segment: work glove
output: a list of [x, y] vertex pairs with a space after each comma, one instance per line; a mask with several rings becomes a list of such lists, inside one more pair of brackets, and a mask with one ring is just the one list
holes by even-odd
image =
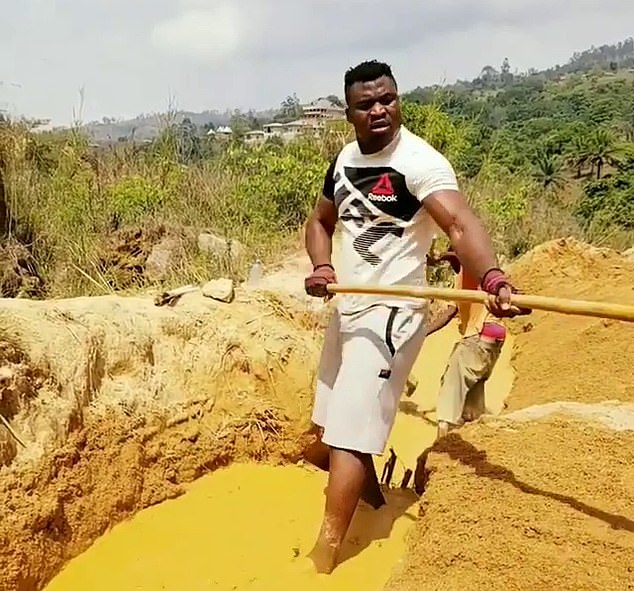
[[333, 266], [329, 264], [322, 264], [314, 267], [313, 272], [309, 276], [305, 278], [305, 290], [308, 295], [315, 297], [320, 297], [328, 299], [334, 296], [326, 291], [326, 285], [337, 282], [335, 271]]
[[520, 293], [511, 283], [502, 270], [497, 268], [492, 268], [484, 274], [481, 284], [481, 289], [491, 295], [485, 305], [490, 312], [495, 316], [499, 318], [512, 317], [519, 315], [526, 315], [531, 313], [531, 309], [521, 308], [511, 304], [511, 293]]

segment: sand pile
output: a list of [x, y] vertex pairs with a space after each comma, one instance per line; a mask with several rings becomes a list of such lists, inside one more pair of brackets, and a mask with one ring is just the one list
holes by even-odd
[[[568, 589], [572, 590], [630, 589], [634, 578], [634, 408], [608, 404], [602, 409], [584, 407], [578, 403], [617, 399], [634, 403], [634, 324], [534, 312], [531, 316], [514, 322], [516, 345], [513, 361], [517, 376], [508, 402], [510, 409], [526, 408], [537, 403], [571, 401], [575, 404], [531, 408], [464, 428], [431, 450], [427, 458], [428, 481], [421, 505], [422, 520], [411, 534], [409, 553], [387, 587], [391, 591], [447, 590]], [[593, 248], [570, 239], [543, 244], [514, 263], [510, 274], [525, 292], [581, 299], [594, 299], [634, 304], [634, 264], [614, 252]]]
[[[509, 410], [554, 401], [571, 401], [598, 402], [608, 400], [634, 401], [634, 382], [632, 370], [634, 363], [634, 324], [609, 320], [579, 317], [536, 311], [530, 316], [515, 321], [513, 327], [518, 334], [513, 364], [516, 370], [516, 381], [508, 402]], [[605, 301], [634, 305], [634, 262], [611, 250], [592, 247], [572, 239], [548, 242], [535, 248], [513, 264], [510, 273], [522, 290], [528, 293], [577, 299]]]
[[429, 458], [430, 479], [422, 499], [420, 523], [411, 534], [408, 555], [401, 569], [394, 573], [386, 589], [402, 591], [506, 590], [551, 589], [582, 591], [613, 589], [626, 590], [634, 579], [634, 431], [614, 432], [604, 427], [551, 418], [540, 422], [509, 426], [504, 423], [482, 425], [454, 434], [436, 448]]
[[294, 460], [299, 456], [311, 398], [311, 386], [319, 348], [313, 337], [316, 322], [299, 304], [268, 295], [238, 293], [232, 304], [222, 304], [196, 294], [185, 296], [173, 308], [153, 306], [152, 298], [101, 297], [39, 302], [19, 300], [0, 300], [0, 411], [27, 446], [24, 450], [0, 424], [0, 458], [6, 466], [2, 471], [0, 494], [3, 516], [0, 522], [0, 588], [22, 591], [39, 589], [64, 562], [81, 552], [109, 526], [147, 506], [182, 493], [180, 485], [235, 459]]

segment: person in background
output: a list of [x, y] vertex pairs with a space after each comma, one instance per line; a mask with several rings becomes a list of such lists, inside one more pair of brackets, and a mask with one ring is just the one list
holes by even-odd
[[[499, 358], [506, 338], [506, 330], [502, 320], [494, 316], [486, 305], [467, 302], [459, 302], [450, 306], [431, 323], [427, 332], [427, 336], [443, 328], [458, 314], [459, 320], [459, 331], [462, 337], [455, 345], [450, 356], [441, 380], [436, 410], [438, 426], [437, 439], [446, 436], [451, 429], [478, 418], [486, 412], [485, 393], [485, 384], [490, 377]], [[448, 262], [456, 274], [455, 289], [479, 289], [478, 283], [462, 266], [455, 252], [450, 249], [438, 257], [431, 254], [428, 258], [428, 264], [433, 265]], [[522, 309], [522, 314], [530, 312]]]

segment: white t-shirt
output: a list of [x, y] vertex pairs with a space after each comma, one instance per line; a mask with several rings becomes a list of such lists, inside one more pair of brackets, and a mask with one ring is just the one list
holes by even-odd
[[[393, 141], [381, 151], [373, 154], [362, 154], [356, 141], [348, 144], [341, 150], [327, 171], [323, 192], [325, 197], [333, 201], [337, 208], [342, 238], [340, 261], [336, 269], [338, 283], [360, 285], [405, 285], [422, 286], [426, 284], [426, 255], [439, 228], [422, 206], [422, 202], [430, 193], [440, 190], [458, 190], [458, 183], [452, 166], [446, 158], [425, 141], [402, 126]], [[358, 311], [377, 304], [401, 307], [422, 308], [427, 304], [423, 299], [392, 298], [376, 295], [341, 294], [338, 298], [338, 308], [343, 313]]]

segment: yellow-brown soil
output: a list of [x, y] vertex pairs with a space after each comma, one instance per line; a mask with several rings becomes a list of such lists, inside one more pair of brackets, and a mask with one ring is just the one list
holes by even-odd
[[[516, 381], [507, 405], [510, 410], [548, 402], [565, 400], [588, 402], [615, 400], [634, 402], [634, 324], [610, 320], [534, 311], [531, 315], [514, 323], [519, 333], [516, 342], [516, 354], [513, 362], [516, 372]], [[634, 262], [611, 250], [594, 248], [571, 239], [547, 242], [526, 254], [512, 266], [511, 273], [519, 286], [527, 293], [575, 299], [604, 301], [634, 305]]]
[[430, 454], [427, 467], [433, 471], [422, 499], [420, 522], [409, 538], [407, 558], [386, 587], [391, 591], [454, 591], [469, 589], [480, 591], [568, 590], [572, 591], [625, 590], [633, 588], [634, 575], [634, 431], [615, 433], [606, 429], [552, 418], [538, 423], [516, 426], [488, 424], [471, 427], [451, 436]]
[[[407, 556], [386, 587], [390, 591], [423, 591], [559, 589], [575, 591], [634, 588], [634, 425], [630, 422], [630, 431], [615, 432], [599, 424], [559, 413], [534, 422], [518, 423], [495, 419], [466, 427], [427, 451], [428, 484], [422, 498], [420, 524], [410, 533]], [[515, 343], [513, 362], [516, 376], [508, 401], [509, 411], [555, 401], [596, 402], [618, 400], [634, 403], [634, 324], [540, 312], [514, 321]], [[510, 271], [515, 281], [526, 293], [634, 304], [634, 264], [614, 252], [596, 249], [569, 239], [543, 244], [515, 262]]]
[[318, 348], [312, 337], [317, 321], [298, 307], [271, 297], [239, 294], [235, 302], [227, 306], [194, 294], [183, 297], [174, 309], [154, 307], [151, 298], [104, 297], [38, 302], [5, 299], [0, 302], [0, 323], [3, 339], [0, 409], [28, 448], [22, 450], [0, 424], [0, 459], [9, 466], [2, 470], [0, 497], [3, 514], [0, 524], [0, 590], [25, 591], [40, 589], [64, 563], [87, 548], [106, 529], [143, 508], [182, 494], [182, 485], [234, 460], [294, 461], [300, 456]]
[[[412, 397], [403, 400], [388, 445], [399, 455], [391, 486], [386, 492], [387, 505], [375, 512], [362, 504], [356, 513], [343, 550], [343, 561], [330, 576], [316, 575], [305, 559], [320, 526], [327, 475], [323, 472], [292, 466], [232, 465], [200, 479], [180, 498], [142, 512], [98, 540], [93, 547], [72, 562], [46, 587], [46, 591], [73, 591], [82, 585], [98, 591], [115, 588], [121, 591], [181, 591], [241, 589], [252, 591], [276, 589], [301, 589], [309, 591], [345, 591], [352, 588], [380, 591], [388, 580], [393, 567], [405, 551], [404, 536], [416, 521], [417, 498], [413, 491], [398, 489], [406, 467], [414, 465], [421, 446], [430, 444], [435, 434], [433, 423], [436, 388], [443, 366], [459, 333], [456, 326], [428, 337], [413, 371], [420, 383]], [[508, 348], [501, 358], [490, 388], [488, 404], [499, 408], [512, 383]], [[390, 454], [386, 451], [385, 457], [374, 460], [379, 472]]]
[[[307, 426], [323, 321], [300, 295], [304, 266], [298, 258], [290, 275], [283, 269], [265, 283], [277, 296], [240, 291], [232, 304], [219, 304], [195, 294], [183, 297], [174, 308], [155, 308], [150, 297], [109, 297], [39, 302], [0, 300], [0, 411], [27, 445], [24, 450], [0, 424], [0, 502], [4, 510], [0, 522], [0, 590], [40, 591], [63, 566], [90, 546], [105, 530], [150, 506], [180, 496], [198, 477], [235, 461], [294, 462], [299, 458]], [[627, 589], [633, 579], [631, 557], [634, 553], [634, 434], [559, 415], [523, 423], [498, 418], [463, 428], [429, 453], [427, 468], [431, 471], [419, 521], [408, 535], [408, 550], [387, 584], [391, 591], [454, 589]], [[515, 382], [508, 401], [510, 410], [553, 401], [632, 400], [633, 325], [535, 312], [530, 317], [513, 321]], [[634, 303], [634, 265], [613, 252], [596, 250], [570, 240], [543, 245], [513, 264], [512, 275], [525, 292]], [[433, 403], [442, 366], [457, 332], [453, 324], [427, 341], [421, 355], [435, 367], [420, 377], [416, 396], [402, 402], [398, 423], [421, 428], [420, 439], [397, 432], [391, 440], [408, 466], [433, 434]], [[269, 511], [297, 512], [297, 531], [286, 520], [278, 532], [286, 545], [301, 531], [296, 550], [303, 553], [315, 533], [326, 477], [293, 467], [280, 477], [280, 490], [309, 484], [310, 532], [299, 502], [275, 501]], [[404, 515], [413, 514], [409, 502], [390, 504], [382, 537], [359, 532], [337, 579], [349, 583], [336, 589], [354, 588], [359, 554], [368, 554], [373, 562], [395, 558]], [[266, 560], [267, 542], [245, 546], [245, 559], [276, 575]], [[243, 523], [244, 537], [270, 522], [253, 515]], [[226, 580], [197, 580], [190, 588], [222, 588]], [[216, 559], [231, 564], [218, 538]], [[232, 580], [244, 585], [251, 582], [246, 571]], [[190, 522], [182, 533], [205, 531]], [[399, 464], [394, 478], [398, 482], [405, 466]], [[244, 482], [261, 474], [243, 472]], [[393, 526], [395, 507], [401, 520]], [[281, 495], [272, 483], [269, 494]]]

